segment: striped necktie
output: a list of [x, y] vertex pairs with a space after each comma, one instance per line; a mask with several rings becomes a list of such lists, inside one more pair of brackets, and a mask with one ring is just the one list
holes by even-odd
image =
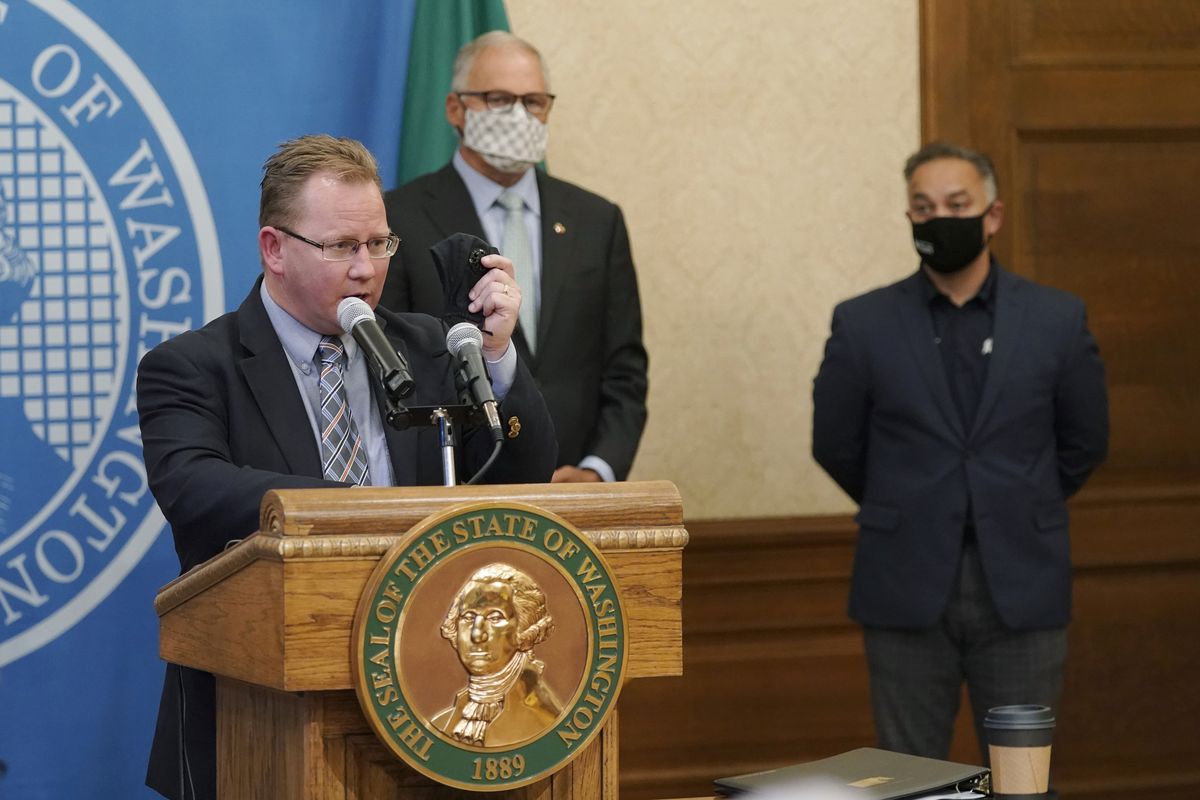
[[503, 254], [513, 262], [515, 277], [522, 294], [519, 320], [530, 354], [535, 353], [537, 334], [537, 319], [539, 300], [537, 283], [534, 279], [532, 251], [526, 229], [523, 197], [511, 190], [504, 190], [496, 201], [507, 210], [503, 235]]
[[341, 340], [334, 336], [322, 337], [316, 355], [320, 365], [321, 449], [323, 477], [329, 480], [365, 485], [370, 485], [369, 472], [366, 451], [352, 416], [344, 383], [341, 364], [344, 350]]

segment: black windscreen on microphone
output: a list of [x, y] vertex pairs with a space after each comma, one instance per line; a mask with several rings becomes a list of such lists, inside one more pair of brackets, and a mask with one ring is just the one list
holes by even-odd
[[356, 297], [347, 297], [338, 304], [338, 321], [344, 332], [351, 334], [367, 355], [385, 389], [394, 400], [410, 396], [416, 386], [407, 365], [404, 360], [387, 339], [379, 325], [371, 308], [366, 302]]
[[470, 395], [472, 405], [483, 411], [486, 418], [494, 440], [498, 442], [503, 440], [503, 433], [496, 402], [482, 354], [482, 334], [475, 326], [467, 322], [462, 322], [453, 326], [448, 332], [446, 343], [448, 351], [460, 361], [459, 369], [464, 384]]

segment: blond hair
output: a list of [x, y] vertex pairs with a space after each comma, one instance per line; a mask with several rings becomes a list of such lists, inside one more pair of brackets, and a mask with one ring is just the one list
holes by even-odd
[[307, 180], [314, 174], [325, 173], [340, 181], [351, 183], [373, 183], [382, 190], [377, 161], [361, 142], [347, 138], [338, 138], [324, 134], [304, 135], [282, 143], [264, 164], [261, 186], [259, 226], [285, 226], [294, 223], [297, 200]]

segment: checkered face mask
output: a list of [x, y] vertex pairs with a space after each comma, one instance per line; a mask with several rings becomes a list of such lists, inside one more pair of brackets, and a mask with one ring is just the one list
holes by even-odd
[[547, 125], [528, 113], [520, 101], [507, 111], [466, 109], [463, 143], [470, 149], [480, 154], [485, 161], [497, 170], [510, 173], [520, 173], [544, 159], [548, 135]]

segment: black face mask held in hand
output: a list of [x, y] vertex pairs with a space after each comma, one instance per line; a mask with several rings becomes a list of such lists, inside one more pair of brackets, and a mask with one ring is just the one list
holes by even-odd
[[442, 319], [449, 327], [466, 320], [477, 327], [483, 325], [484, 317], [482, 310], [473, 313], [468, 311], [470, 301], [469, 292], [488, 269], [479, 262], [482, 257], [500, 252], [485, 241], [467, 233], [455, 233], [431, 247], [430, 252], [442, 285], [445, 304]]
[[983, 231], [983, 218], [991, 208], [990, 204], [981, 215], [970, 217], [936, 217], [920, 223], [912, 222], [914, 247], [924, 263], [937, 272], [945, 274], [956, 272], [970, 264], [982, 251], [986, 243]]

